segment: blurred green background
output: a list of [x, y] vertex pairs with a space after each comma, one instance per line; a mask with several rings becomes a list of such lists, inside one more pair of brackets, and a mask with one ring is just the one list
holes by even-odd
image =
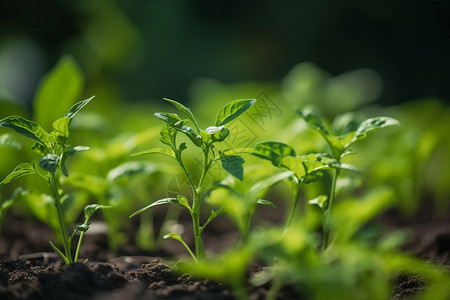
[[414, 1], [399, 0], [395, 1], [357, 0], [278, 1], [196, 0], [192, 1], [172, 0], [149, 1], [101, 0], [36, 1], [28, 0], [0, 1], [0, 97], [20, 103], [29, 108], [39, 79], [65, 54], [73, 55], [85, 74], [89, 94], [130, 101], [159, 100], [164, 97], [188, 101], [191, 84], [199, 78], [213, 78], [225, 83], [248, 81], [278, 81], [286, 75], [293, 66], [301, 62], [310, 61], [334, 75], [360, 68], [371, 68], [383, 79], [384, 87], [378, 101], [384, 104], [398, 103], [415, 98], [431, 96], [450, 99], [450, 86], [445, 83], [450, 74], [450, 2], [446, 0]]

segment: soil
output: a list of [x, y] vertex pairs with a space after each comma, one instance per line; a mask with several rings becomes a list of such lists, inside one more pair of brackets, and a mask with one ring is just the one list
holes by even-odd
[[[170, 252], [161, 251], [156, 253], [144, 252], [136, 248], [132, 243], [125, 245], [115, 253], [108, 252], [105, 234], [87, 235], [82, 248], [81, 257], [89, 257], [90, 261], [86, 263], [78, 263], [68, 266], [64, 265], [58, 256], [50, 251], [48, 242], [52, 237], [46, 225], [19, 218], [8, 214], [0, 238], [0, 299], [131, 299], [235, 299], [232, 290], [224, 284], [206, 280], [198, 280], [187, 274], [177, 274], [170, 269], [163, 259], [178, 255], [177, 250]], [[450, 213], [436, 215], [422, 211], [415, 216], [407, 218], [392, 209], [378, 218], [390, 230], [409, 227], [412, 233], [411, 241], [402, 249], [434, 263], [450, 268]], [[217, 249], [207, 249], [212, 252], [221, 250], [226, 245], [234, 244], [238, 237], [230, 224], [219, 220], [215, 227], [210, 228], [211, 236], [205, 236], [205, 240], [210, 239], [206, 244], [216, 245]], [[401, 274], [397, 277], [392, 299], [401, 299], [419, 292], [423, 289], [425, 284], [421, 278], [406, 277]], [[259, 287], [249, 286], [251, 300], [264, 299], [270, 287], [269, 283]], [[299, 299], [293, 288], [285, 287], [279, 293], [277, 299]], [[250, 275], [261, 270], [261, 266], [253, 263], [248, 271]]]

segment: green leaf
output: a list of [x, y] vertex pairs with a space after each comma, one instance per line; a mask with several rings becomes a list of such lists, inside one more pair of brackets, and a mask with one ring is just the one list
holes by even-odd
[[175, 128], [177, 126], [176, 124], [182, 120], [177, 114], [173, 113], [166, 113], [162, 112], [164, 113], [155, 113], [154, 116], [170, 125], [171, 126]]
[[12, 135], [6, 134], [2, 134], [4, 135], [0, 135], [0, 145], [8, 146], [14, 148], [18, 150], [21, 150], [21, 145], [10, 136]]
[[226, 208], [222, 207], [220, 209], [216, 210], [217, 211], [212, 210], [210, 215], [206, 222], [205, 222], [203, 226], [201, 226], [201, 228], [202, 232], [204, 228], [212, 221], [218, 216], [224, 212]]
[[313, 107], [308, 107], [304, 109], [297, 109], [297, 113], [305, 120], [309, 127], [317, 131], [323, 135], [328, 137], [329, 133], [327, 129], [322, 119], [322, 118], [318, 113]]
[[19, 116], [10, 116], [0, 120], [0, 127], [10, 128], [26, 137], [30, 138], [36, 141], [45, 147], [49, 148], [51, 147], [51, 143], [49, 138], [49, 134], [43, 129], [42, 129], [40, 125], [32, 121], [27, 120]]
[[39, 85], [34, 102], [35, 112], [34, 119], [45, 128], [50, 128], [54, 120], [63, 115], [75, 102], [78, 97], [79, 97], [84, 85], [84, 78], [78, 66], [72, 57], [64, 56], [57, 64], [43, 79]]
[[152, 207], [159, 205], [168, 204], [176, 204], [180, 205], [179, 200], [180, 199], [174, 198], [165, 198], [156, 201], [149, 205], [137, 211], [131, 215], [130, 216], [129, 218], [134, 217], [134, 216], [143, 212], [147, 210]]
[[244, 99], [242, 100], [236, 100], [229, 103], [222, 107], [218, 114], [216, 118], [215, 125], [216, 126], [221, 126], [226, 124], [236, 118], [243, 113], [253, 105], [256, 101], [255, 99]]
[[261, 142], [256, 144], [254, 151], [252, 154], [258, 157], [271, 161], [274, 166], [281, 167], [281, 160], [285, 157], [291, 156], [294, 157], [296, 156], [294, 149], [288, 145], [283, 143], [277, 142], [273, 142], [270, 141], [266, 142]]
[[85, 223], [87, 223], [97, 210], [102, 209], [108, 209], [112, 207], [110, 206], [108, 206], [96, 204], [90, 204], [92, 205], [87, 205], [84, 209], [85, 219]]
[[400, 124], [398, 120], [389, 117], [379, 116], [381, 117], [377, 117], [368, 119], [361, 123], [356, 132], [352, 141], [353, 142], [365, 138], [367, 134], [368, 133], [375, 130], [390, 126], [395, 126]]
[[40, 168], [46, 171], [53, 173], [57, 170], [60, 158], [58, 155], [54, 154], [48, 154], [38, 160], [38, 164]]
[[3, 180], [0, 184], [6, 184], [12, 181], [21, 177], [26, 176], [24, 175], [36, 174], [37, 172], [31, 164], [27, 163], [21, 163]]
[[227, 149], [221, 152], [223, 156], [237, 155], [252, 154], [255, 152], [254, 148], [235, 148], [231, 149]]
[[111, 184], [112, 184], [119, 179], [123, 178], [127, 178], [135, 175], [142, 174], [152, 174], [159, 170], [153, 163], [142, 162], [138, 161], [133, 161], [131, 162], [126, 162], [113, 169], [109, 171], [106, 177], [106, 181]]
[[262, 197], [271, 187], [280, 182], [286, 179], [290, 178], [294, 175], [292, 171], [287, 171], [279, 173], [278, 173], [269, 177], [259, 181], [250, 187], [249, 192], [249, 194], [256, 198], [258, 197]]
[[262, 199], [258, 199], [257, 201], [257, 205], [258, 204], [274, 208], [277, 208], [275, 204], [270, 201]]
[[80, 110], [92, 100], [95, 96], [93, 96], [89, 98], [78, 102], [74, 104], [64, 116], [65, 117], [72, 119]]
[[68, 117], [62, 117], [64, 118], [60, 118], [53, 122], [53, 127], [58, 134], [65, 138], [67, 138], [69, 135], [69, 131], [68, 127], [71, 119]]
[[173, 142], [174, 141], [177, 134], [177, 131], [172, 127], [167, 124], [164, 124], [164, 125], [160, 132], [160, 141], [163, 143], [172, 147], [174, 147]]
[[136, 153], [130, 155], [133, 156], [139, 156], [153, 154], [161, 154], [166, 155], [175, 159], [176, 159], [176, 157], [175, 153], [172, 149], [166, 148], [155, 148], [151, 149], [143, 151]]
[[186, 107], [180, 103], [176, 101], [166, 98], [163, 99], [166, 101], [167, 101], [175, 106], [178, 110], [186, 115], [193, 123], [198, 132], [200, 131], [200, 128], [197, 121], [189, 108]]
[[230, 155], [232, 156], [228, 156], [220, 158], [220, 159], [222, 163], [222, 167], [232, 175], [238, 179], [242, 181], [243, 179], [243, 165], [245, 161], [242, 157], [235, 155]]
[[222, 126], [217, 127], [215, 126], [210, 126], [204, 130], [200, 131], [200, 135], [207, 144], [211, 144], [216, 142], [220, 142], [224, 140], [228, 137], [229, 133], [229, 131], [226, 127]]
[[189, 209], [190, 211], [191, 209], [189, 205], [188, 200], [185, 196], [181, 195], [177, 195], [178, 204], [183, 206]]
[[308, 204], [315, 205], [316, 205], [322, 209], [324, 209], [328, 198], [326, 195], [321, 195], [317, 197], [308, 201]]

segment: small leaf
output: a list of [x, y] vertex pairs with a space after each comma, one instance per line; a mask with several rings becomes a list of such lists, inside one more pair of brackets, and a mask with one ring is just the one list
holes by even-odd
[[220, 142], [224, 140], [228, 137], [229, 133], [229, 131], [226, 127], [222, 126], [217, 127], [215, 126], [210, 126], [204, 130], [200, 131], [200, 135], [207, 144], [211, 144], [216, 142]]
[[309, 127], [315, 130], [325, 136], [329, 135], [328, 129], [327, 131], [325, 124], [323, 122], [322, 118], [313, 107], [308, 107], [304, 109], [297, 109], [297, 113], [305, 120]]
[[200, 131], [200, 128], [197, 121], [192, 113], [190, 109], [178, 102], [167, 98], [164, 98], [165, 101], [167, 101], [175, 106], [178, 110], [186, 115], [193, 123], [197, 130], [198, 131]]
[[167, 234], [166, 234], [162, 237], [165, 239], [171, 238], [184, 243], [184, 242], [179, 234], [173, 233], [169, 233]]
[[86, 105], [96, 96], [93, 96], [89, 98], [78, 102], [75, 104], [69, 109], [68, 113], [65, 114], [64, 117], [67, 117], [71, 119]]
[[67, 138], [69, 135], [69, 131], [68, 127], [71, 119], [67, 117], [62, 117], [64, 118], [60, 118], [53, 122], [53, 127], [56, 131], [56, 132], [65, 138]]
[[39, 167], [44, 170], [49, 172], [54, 173], [57, 169], [59, 162], [60, 159], [58, 155], [54, 154], [48, 154], [43, 157], [40, 158], [38, 162]]
[[227, 156], [220, 159], [222, 163], [222, 167], [232, 175], [238, 179], [242, 181], [243, 179], [243, 165], [245, 161], [242, 157], [235, 155], [230, 155], [232, 156]]
[[188, 200], [185, 196], [181, 195], [177, 195], [178, 204], [179, 204], [189, 209], [190, 211], [190, 207], [188, 201]]
[[149, 205], [137, 211], [128, 217], [130, 218], [147, 210], [152, 207], [159, 205], [168, 204], [180, 204], [178, 199], [176, 198], [165, 198], [156, 201]]
[[27, 163], [21, 163], [3, 180], [0, 184], [6, 184], [25, 175], [36, 174], [37, 172], [31, 164]]
[[177, 114], [173, 113], [166, 113], [162, 112], [164, 113], [155, 113], [154, 116], [172, 126], [172, 127], [176, 127], [176, 125], [181, 119]]
[[78, 225], [75, 230], [77, 232], [86, 232], [89, 228], [89, 224], [80, 224], [82, 225]]
[[266, 142], [261, 142], [255, 145], [254, 151], [252, 154], [258, 157], [271, 161], [274, 166], [281, 167], [281, 160], [285, 157], [290, 156], [295, 157], [296, 155], [294, 149], [288, 145], [283, 143], [277, 142], [273, 142], [270, 141]]
[[162, 154], [176, 159], [176, 157], [175, 153], [172, 149], [166, 148], [155, 148], [151, 149], [143, 151], [136, 153], [130, 155], [133, 156], [137, 156], [153, 154]]
[[224, 212], [226, 208], [222, 207], [220, 209], [216, 210], [217, 211], [212, 210], [210, 215], [206, 222], [205, 222], [203, 226], [201, 226], [201, 228], [202, 232], [204, 228], [212, 221], [218, 216]]
[[50, 150], [45, 146], [37, 142], [31, 146], [31, 149], [40, 156], [44, 156], [49, 153]]
[[63, 174], [67, 177], [69, 176], [65, 163], [67, 158], [74, 155], [78, 152], [89, 150], [90, 148], [86, 146], [75, 146], [77, 147], [70, 148], [64, 152], [63, 157], [61, 163], [61, 170]]
[[218, 114], [216, 118], [215, 125], [216, 126], [221, 126], [226, 124], [236, 118], [243, 113], [253, 105], [256, 101], [255, 99], [244, 99], [242, 100], [236, 100], [229, 103], [222, 107]]
[[398, 125], [400, 124], [398, 120], [389, 117], [385, 117], [381, 116], [382, 117], [377, 117], [368, 119], [361, 123], [356, 132], [352, 142], [359, 140], [365, 137], [366, 137], [367, 133], [375, 130], [380, 129], [385, 127]]
[[315, 205], [316, 205], [322, 209], [324, 209], [328, 198], [326, 195], [321, 195], [317, 197], [308, 201], [308, 204]]
[[19, 116], [10, 116], [0, 120], [0, 127], [10, 128], [19, 133], [23, 135], [36, 141], [41, 144], [45, 147], [50, 148], [51, 144], [48, 133], [40, 127], [40, 125], [32, 121], [27, 120]]
[[253, 154], [254, 150], [255, 152], [254, 148], [234, 148], [232, 149], [227, 149], [221, 152], [222, 154], [222, 156], [238, 155], [249, 154]]
[[110, 206], [108, 206], [96, 204], [90, 204], [92, 205], [87, 205], [84, 209], [85, 219], [85, 223], [87, 223], [97, 210], [102, 209], [108, 209], [112, 207]]
[[177, 131], [172, 127], [167, 124], [164, 124], [164, 125], [160, 132], [160, 141], [163, 143], [172, 147], [174, 146], [173, 143], [177, 134]]
[[274, 203], [273, 203], [270, 201], [262, 199], [258, 199], [257, 201], [257, 205], [258, 204], [274, 208], [277, 208]]
[[8, 146], [14, 148], [18, 150], [21, 150], [21, 145], [16, 141], [8, 134], [2, 134], [4, 135], [0, 135], [0, 145]]

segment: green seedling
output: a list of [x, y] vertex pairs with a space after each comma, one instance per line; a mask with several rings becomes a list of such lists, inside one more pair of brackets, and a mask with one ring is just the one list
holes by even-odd
[[[184, 245], [195, 261], [204, 261], [206, 256], [201, 235], [206, 226], [215, 218], [223, 212], [223, 208], [211, 212], [210, 216], [204, 224], [200, 226], [201, 201], [204, 194], [209, 189], [204, 187], [205, 178], [213, 165], [220, 160], [222, 167], [232, 175], [241, 180], [243, 179], [243, 166], [244, 160], [240, 155], [239, 150], [234, 150], [216, 151], [215, 144], [223, 141], [229, 136], [229, 130], [225, 125], [233, 120], [250, 108], [257, 100], [235, 100], [222, 107], [217, 116], [214, 125], [205, 129], [201, 129], [196, 119], [189, 108], [173, 100], [164, 99], [176, 107], [187, 119], [183, 119], [174, 113], [155, 113], [155, 117], [161, 120], [165, 123], [160, 133], [160, 141], [170, 147], [166, 148], [157, 148], [148, 150], [134, 154], [135, 156], [139, 155], [160, 154], [168, 156], [177, 161], [187, 178], [189, 183], [192, 195], [192, 200], [190, 203], [185, 195], [179, 195], [175, 198], [167, 198], [159, 200], [139, 210], [129, 217], [132, 217], [143, 212], [156, 205], [169, 204], [175, 204], [186, 208], [189, 212], [192, 218], [195, 248], [195, 255], [178, 234], [171, 233], [166, 236], [168, 238], [174, 238], [179, 241]], [[182, 157], [182, 153], [187, 147], [186, 143], [184, 142], [178, 144], [176, 139], [179, 132], [187, 136], [195, 147], [201, 149], [203, 156], [203, 164], [200, 179], [195, 181], [193, 175], [186, 167]], [[194, 129], [186, 125], [189, 121], [193, 124]]]
[[350, 115], [343, 115], [335, 119], [333, 125], [329, 128], [319, 114], [312, 108], [307, 108], [302, 110], [298, 109], [297, 111], [301, 117], [305, 120], [309, 127], [319, 133], [324, 138], [330, 149], [331, 155], [327, 164], [332, 170], [332, 178], [330, 191], [328, 199], [321, 197], [310, 202], [310, 203], [319, 205], [322, 209], [324, 214], [323, 225], [323, 242], [322, 247], [324, 251], [329, 246], [330, 232], [330, 219], [331, 211], [336, 194], [336, 183], [341, 169], [357, 170], [352, 166], [341, 163], [343, 157], [356, 153], [349, 149], [354, 143], [366, 137], [368, 133], [376, 130], [390, 126], [399, 125], [397, 120], [389, 117], [381, 116], [368, 119], [359, 124]]
[[[89, 220], [95, 211], [106, 207], [98, 205], [90, 205], [85, 208], [85, 222], [74, 229], [73, 233], [69, 235], [62, 205], [62, 203], [69, 195], [63, 195], [59, 187], [60, 174], [69, 176], [65, 163], [67, 158], [74, 155], [78, 152], [90, 149], [84, 146], [79, 146], [73, 147], [67, 144], [67, 140], [69, 135], [69, 124], [73, 118], [92, 98], [81, 101], [73, 105], [65, 115], [53, 122], [53, 131], [49, 134], [37, 123], [23, 118], [19, 116], [11, 116], [0, 120], [0, 127], [9, 128], [34, 141], [31, 149], [40, 156], [38, 163], [39, 168], [44, 172], [43, 174], [37, 169], [34, 163], [20, 163], [0, 184], [6, 184], [25, 175], [35, 174], [42, 178], [48, 185], [51, 191], [53, 203], [56, 208], [58, 223], [64, 249], [64, 253], [55, 244], [50, 241], [51, 246], [62, 258], [66, 264], [70, 264], [78, 260], [79, 251], [84, 233], [89, 227]], [[77, 232], [81, 232], [76, 248], [75, 254], [72, 256], [72, 242]]]

